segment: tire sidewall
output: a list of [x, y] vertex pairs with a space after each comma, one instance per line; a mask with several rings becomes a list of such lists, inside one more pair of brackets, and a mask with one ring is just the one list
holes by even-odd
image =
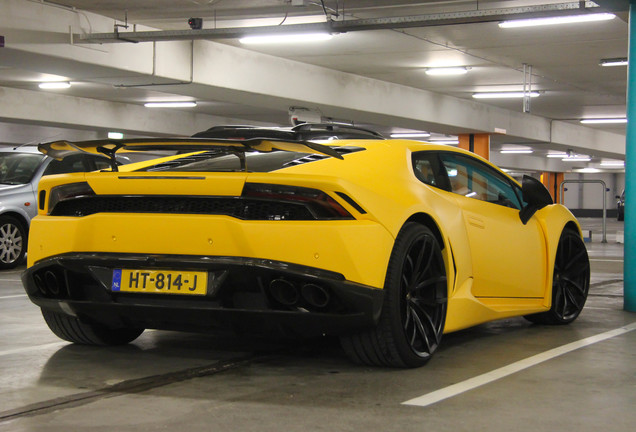
[[[590, 269], [588, 263], [585, 298], [581, 307], [575, 314], [567, 318], [564, 318], [557, 313], [555, 307], [557, 303], [557, 296], [564, 294], [558, 288], [554, 277], [553, 275], [552, 296], [552, 304], [550, 312], [553, 320], [560, 324], [568, 324], [574, 321], [579, 316], [583, 309], [589, 292], [590, 274]], [[568, 237], [572, 237], [575, 241], [581, 243], [578, 245], [585, 249], [586, 249], [582, 239], [577, 233], [570, 229], [565, 229], [562, 233], [559, 242], [559, 246], [562, 241]], [[557, 255], [555, 258], [555, 266], [558, 258], [559, 251], [557, 248]]]
[[[394, 346], [405, 365], [409, 367], [418, 367], [426, 363], [433, 355], [434, 351], [426, 357], [422, 357], [413, 351], [407, 339], [403, 326], [403, 315], [405, 307], [405, 293], [402, 292], [401, 277], [406, 258], [406, 254], [414, 243], [424, 237], [429, 237], [433, 243], [433, 253], [439, 253], [443, 263], [443, 257], [438, 243], [433, 233], [428, 227], [414, 223], [407, 223], [399, 234], [394, 246], [389, 263], [385, 285], [386, 294], [382, 317], [385, 321], [385, 325], [390, 328], [390, 336], [394, 342]], [[445, 322], [447, 308], [444, 309], [442, 328]]]

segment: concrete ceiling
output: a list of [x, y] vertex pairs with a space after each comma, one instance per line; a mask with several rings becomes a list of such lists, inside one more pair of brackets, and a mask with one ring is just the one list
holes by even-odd
[[[54, 2], [22, 0], [0, 0], [5, 17], [0, 19], [0, 36], [5, 36], [5, 47], [0, 49], [0, 90], [5, 101], [25, 102], [21, 109], [0, 108], [0, 142], [11, 143], [42, 140], [61, 135], [87, 139], [117, 127], [132, 135], [164, 135], [172, 133], [189, 134], [218, 122], [288, 125], [287, 109], [291, 104], [318, 110], [322, 116], [376, 128], [385, 134], [406, 129], [427, 130], [439, 135], [507, 129], [507, 135], [492, 135], [492, 151], [511, 144], [532, 146], [543, 159], [545, 152], [570, 149], [600, 158], [621, 159], [624, 152], [624, 125], [580, 126], [581, 117], [625, 117], [626, 67], [600, 67], [600, 59], [626, 57], [628, 38], [624, 1], [597, 1], [616, 10], [617, 18], [607, 22], [525, 29], [500, 29], [496, 22], [489, 22], [347, 32], [335, 35], [330, 41], [305, 45], [244, 46], [236, 39], [219, 39], [202, 44], [185, 42], [90, 44], [80, 39], [92, 34], [113, 32], [116, 23], [120, 34], [143, 30], [190, 31], [187, 21], [189, 17], [202, 17], [204, 29], [236, 28], [326, 21], [325, 10], [334, 21], [423, 16], [446, 13], [469, 17], [476, 12], [553, 6], [563, 1], [506, 1], [324, 0], [324, 8], [319, 0], [61, 0]], [[532, 65], [532, 88], [542, 95], [532, 99], [530, 114], [523, 114], [521, 100], [492, 100], [476, 102], [472, 97], [474, 92], [522, 90], [523, 64]], [[140, 105], [152, 100], [177, 100], [194, 98], [199, 105], [191, 111], [172, 110], [173, 114], [149, 114]], [[470, 71], [463, 76], [435, 77], [424, 74], [427, 67], [466, 66]], [[48, 80], [70, 80], [74, 86], [62, 92], [38, 90], [37, 83]], [[91, 106], [76, 116], [83, 121], [44, 112], [49, 103], [57, 109]], [[364, 109], [366, 88], [370, 97], [386, 97], [386, 109]], [[223, 58], [232, 59], [233, 65], [217, 63]], [[219, 71], [224, 77], [202, 77]], [[329, 88], [337, 89], [329, 100]], [[88, 118], [99, 111], [100, 119]], [[109, 58], [110, 66], [97, 56]], [[520, 168], [524, 163], [509, 161]]]

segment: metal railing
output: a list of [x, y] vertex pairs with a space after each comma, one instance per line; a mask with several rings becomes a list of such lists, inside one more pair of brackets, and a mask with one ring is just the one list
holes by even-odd
[[602, 243], [607, 243], [606, 215], [606, 192], [610, 190], [606, 187], [606, 183], [601, 180], [565, 180], [560, 183], [560, 203], [563, 204], [564, 202], [564, 185], [567, 183], [592, 183], [601, 184], [603, 188], [602, 193], [603, 210], [602, 213]]

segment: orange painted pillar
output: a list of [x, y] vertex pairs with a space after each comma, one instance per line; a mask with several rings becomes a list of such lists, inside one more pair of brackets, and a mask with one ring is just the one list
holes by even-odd
[[560, 185], [564, 178], [564, 173], [556, 172], [543, 172], [541, 175], [541, 181], [546, 187], [550, 193], [555, 203], [560, 203], [561, 199], [561, 194]]
[[490, 159], [490, 134], [459, 134], [459, 148], [461, 148], [472, 152], [488, 160]]

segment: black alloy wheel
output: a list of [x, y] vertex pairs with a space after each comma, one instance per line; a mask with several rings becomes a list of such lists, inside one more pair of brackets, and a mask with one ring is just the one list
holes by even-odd
[[529, 321], [541, 324], [568, 324], [577, 318], [585, 305], [589, 289], [590, 277], [590, 268], [588, 254], [584, 243], [578, 233], [570, 229], [565, 229], [561, 235], [558, 245], [555, 261], [552, 289], [552, 306], [548, 312], [525, 316]]
[[14, 217], [3, 214], [0, 218], [0, 269], [10, 269], [15, 267], [22, 263], [26, 253], [27, 243], [27, 232], [22, 223]]
[[382, 312], [378, 324], [373, 330], [341, 338], [344, 351], [357, 363], [381, 366], [402, 367], [418, 367], [424, 365], [438, 348], [441, 341], [446, 317], [448, 288], [447, 284], [446, 269], [440, 246], [431, 230], [424, 226], [416, 223], [406, 223], [397, 237], [390, 259], [385, 284], [385, 295]]

